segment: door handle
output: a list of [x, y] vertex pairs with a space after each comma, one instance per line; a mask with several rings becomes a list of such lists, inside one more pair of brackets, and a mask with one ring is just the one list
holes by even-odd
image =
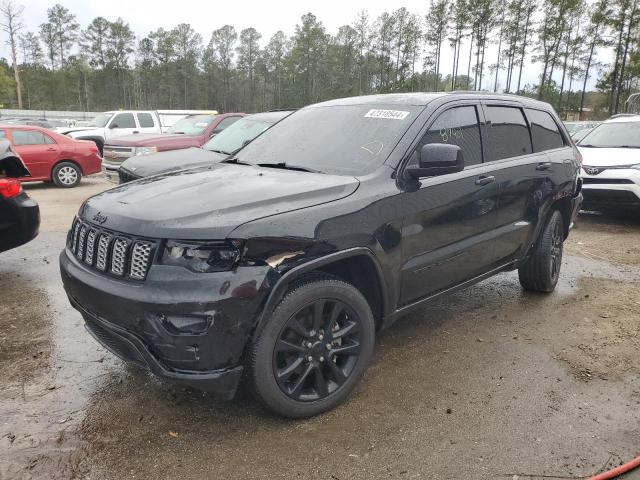
[[52, 147], [50, 147], [46, 149], [48, 150], [46, 151], [56, 151], [56, 148]]
[[486, 185], [495, 181], [495, 177], [493, 176], [480, 176], [475, 180], [475, 184], [481, 186]]
[[138, 130], [135, 130], [131, 133], [136, 134], [140, 133], [139, 132]]
[[551, 169], [552, 164], [551, 162], [541, 162], [537, 164], [536, 169], [537, 170], [548, 170], [550, 167]]

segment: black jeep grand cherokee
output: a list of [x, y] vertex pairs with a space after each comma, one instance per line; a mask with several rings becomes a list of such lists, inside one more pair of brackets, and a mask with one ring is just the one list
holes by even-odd
[[211, 166], [147, 178], [106, 191], [89, 199], [80, 209], [60, 258], [62, 276], [70, 301], [83, 314], [89, 331], [105, 346], [124, 359], [143, 365], [162, 377], [232, 398], [243, 373], [259, 399], [275, 412], [290, 417], [307, 417], [335, 407], [349, 395], [370, 362], [376, 333], [397, 318], [436, 297], [467, 286], [502, 271], [518, 269], [521, 285], [528, 290], [547, 292], [554, 290], [560, 271], [563, 243], [581, 202], [578, 154], [550, 105], [519, 97], [468, 93], [383, 95], [335, 100], [303, 108], [270, 129], [232, 158]]

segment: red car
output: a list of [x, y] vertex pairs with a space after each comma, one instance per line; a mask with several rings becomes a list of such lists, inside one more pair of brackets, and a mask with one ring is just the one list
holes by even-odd
[[37, 181], [53, 182], [57, 187], [68, 188], [75, 187], [80, 183], [82, 176], [101, 172], [101, 161], [96, 143], [90, 141], [76, 140], [41, 127], [21, 125], [0, 125], [0, 138], [4, 138], [10, 141], [14, 149], [22, 158], [32, 176], [18, 179], [22, 182]]

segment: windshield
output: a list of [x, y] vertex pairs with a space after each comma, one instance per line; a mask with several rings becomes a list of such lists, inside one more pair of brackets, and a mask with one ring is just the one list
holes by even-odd
[[105, 127], [108, 122], [113, 115], [113, 113], [102, 113], [93, 118], [89, 125], [90, 126], [101, 128]]
[[202, 114], [204, 115], [190, 115], [178, 121], [167, 130], [167, 133], [174, 134], [197, 135], [202, 135], [207, 128], [212, 122], [217, 115]]
[[614, 122], [612, 123], [604, 123], [595, 128], [586, 135], [578, 144], [583, 147], [612, 148], [640, 148], [640, 122]]
[[261, 133], [273, 124], [269, 122], [257, 120], [253, 120], [249, 117], [237, 121], [207, 142], [203, 147], [208, 150], [217, 151], [226, 154], [230, 154], [234, 153]]
[[254, 164], [283, 164], [326, 173], [342, 175], [364, 175], [371, 172], [383, 164], [392, 150], [423, 107], [395, 105], [391, 107], [364, 105], [340, 105], [311, 107], [300, 110], [287, 117], [237, 153], [238, 162]]

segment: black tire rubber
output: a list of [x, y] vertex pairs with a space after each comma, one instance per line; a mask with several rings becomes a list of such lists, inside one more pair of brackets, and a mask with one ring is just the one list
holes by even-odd
[[[81, 182], [82, 176], [82, 172], [79, 166], [72, 162], [68, 162], [64, 161], [57, 164], [52, 171], [52, 180], [56, 187], [63, 188], [72, 188], [77, 186]], [[59, 177], [61, 170], [71, 168], [76, 171], [76, 180], [71, 184], [63, 182]]]
[[[558, 210], [554, 210], [550, 215], [533, 253], [526, 262], [519, 267], [518, 271], [520, 284], [525, 290], [537, 292], [543, 292], [547, 293], [553, 291], [558, 281], [562, 259], [562, 255], [564, 236], [564, 224], [562, 215]], [[553, 267], [553, 253], [554, 232], [560, 232], [561, 238], [559, 245], [559, 250], [555, 274]]]
[[[330, 276], [312, 275], [295, 283], [277, 306], [256, 340], [249, 348], [246, 365], [247, 382], [255, 397], [270, 410], [279, 415], [291, 418], [304, 418], [314, 416], [334, 408], [343, 402], [351, 393], [363, 375], [371, 359], [375, 342], [375, 323], [370, 306], [360, 291], [351, 284]], [[278, 386], [273, 369], [272, 362], [275, 345], [285, 325], [293, 314], [312, 301], [325, 298], [337, 299], [347, 304], [360, 317], [362, 333], [361, 349], [356, 365], [344, 384], [324, 398], [313, 401], [299, 401], [289, 397]]]

